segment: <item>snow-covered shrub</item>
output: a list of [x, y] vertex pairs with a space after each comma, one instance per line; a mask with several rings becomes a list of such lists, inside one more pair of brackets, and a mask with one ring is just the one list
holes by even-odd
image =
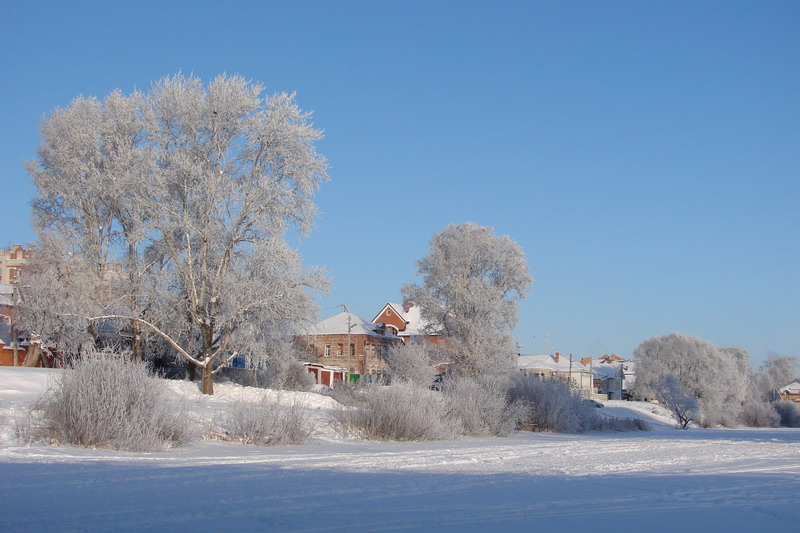
[[591, 430], [596, 425], [598, 415], [594, 412], [592, 407], [587, 407], [579, 396], [572, 393], [565, 382], [553, 379], [541, 379], [536, 376], [519, 375], [515, 378], [513, 386], [510, 391], [511, 401], [527, 403], [528, 407], [527, 416], [521, 420], [520, 427], [527, 430], [536, 431], [552, 431], [566, 433], [581, 433]]
[[742, 407], [740, 414], [740, 422], [744, 425], [750, 427], [777, 427], [780, 422], [780, 417], [774, 408], [769, 402], [754, 398], [750, 401], [747, 401]]
[[296, 401], [287, 403], [283, 401], [283, 397], [280, 393], [276, 395], [263, 394], [258, 401], [244, 401], [236, 402], [231, 410], [227, 412], [224, 421], [227, 438], [245, 444], [270, 445], [297, 444], [305, 444], [313, 433], [313, 426], [307, 410], [301, 402]]
[[365, 392], [368, 387], [364, 384], [341, 381], [335, 381], [331, 387], [323, 387], [319, 392], [324, 395], [330, 397], [343, 406], [354, 407], [365, 405]]
[[313, 375], [307, 371], [303, 364], [299, 362], [293, 362], [288, 368], [284, 377], [284, 381], [282, 387], [285, 390], [301, 391], [305, 392], [310, 391], [315, 383], [315, 379]]
[[602, 414], [597, 408], [586, 404], [583, 398], [569, 389], [566, 382], [555, 379], [541, 379], [536, 376], [517, 375], [509, 392], [510, 404], [522, 404], [526, 406], [518, 425], [522, 429], [532, 431], [551, 431], [565, 433], [581, 433], [589, 431], [627, 431], [650, 430], [649, 424], [643, 420], [613, 417]]
[[773, 405], [780, 418], [780, 425], [786, 427], [800, 427], [800, 407], [795, 402], [789, 401], [776, 401]]
[[32, 407], [31, 416], [21, 436], [28, 442], [41, 441], [133, 451], [153, 451], [187, 442], [193, 436], [184, 407], [170, 398], [164, 381], [151, 375], [143, 364], [122, 359], [97, 355], [89, 355], [57, 375], [49, 388]]
[[431, 364], [432, 353], [437, 347], [429, 342], [410, 342], [412, 343], [392, 346], [386, 351], [385, 357], [389, 366], [389, 375], [392, 380], [409, 382], [426, 387], [430, 386], [434, 379], [436, 372], [436, 367]]
[[446, 406], [446, 416], [452, 423], [459, 434], [473, 436], [506, 435], [515, 429], [526, 414], [527, 406], [521, 402], [509, 403], [507, 381], [500, 378], [491, 378], [475, 379], [464, 377], [446, 379], [442, 388]]
[[721, 427], [737, 427], [743, 415], [740, 405], [716, 401], [717, 402], [705, 401], [697, 401], [699, 415], [698, 420], [701, 426], [706, 428]]
[[349, 435], [355, 435], [369, 440], [415, 441], [445, 439], [453, 435], [444, 418], [445, 406], [442, 396], [438, 392], [409, 383], [398, 382], [390, 386], [372, 385], [361, 388], [356, 407], [344, 407], [336, 413], [335, 422], [340, 432]]

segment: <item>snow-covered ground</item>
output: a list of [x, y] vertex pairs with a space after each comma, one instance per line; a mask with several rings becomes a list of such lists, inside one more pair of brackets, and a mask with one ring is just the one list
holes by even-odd
[[[202, 440], [185, 447], [149, 455], [42, 445], [22, 446], [14, 440], [14, 421], [41, 392], [51, 370], [0, 367], [0, 489], [2, 496], [0, 531], [380, 531], [389, 530], [456, 531], [617, 531], [646, 532], [675, 531], [795, 531], [800, 523], [800, 429], [676, 430], [662, 410], [648, 403], [605, 402], [604, 414], [647, 417], [655, 428], [649, 432], [577, 435], [519, 433], [511, 437], [415, 443], [360, 442], [341, 438], [324, 422], [336, 402], [314, 393], [283, 393], [286, 400], [302, 399], [318, 420], [320, 431], [306, 446], [256, 447], [215, 440]], [[229, 384], [218, 385], [216, 397], [203, 397], [192, 383], [169, 382], [185, 400], [192, 413], [211, 427], [232, 401], [256, 395], [261, 392]]]

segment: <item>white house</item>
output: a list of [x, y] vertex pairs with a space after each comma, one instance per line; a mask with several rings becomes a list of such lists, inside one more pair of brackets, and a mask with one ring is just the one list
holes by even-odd
[[525, 355], [518, 356], [517, 361], [520, 372], [526, 375], [536, 375], [542, 378], [556, 377], [568, 382], [584, 396], [590, 397], [593, 390], [593, 377], [589, 366], [581, 363], [577, 358], [562, 355], [557, 352], [553, 355], [547, 354]]

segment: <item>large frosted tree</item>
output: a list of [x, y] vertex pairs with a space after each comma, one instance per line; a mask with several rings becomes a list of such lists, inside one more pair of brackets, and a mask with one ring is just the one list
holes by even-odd
[[213, 377], [222, 362], [238, 354], [257, 357], [278, 331], [314, 316], [309, 291], [325, 285], [320, 271], [303, 269], [298, 255], [283, 240], [286, 230], [296, 226], [303, 235], [311, 229], [316, 209], [311, 197], [327, 177], [325, 160], [313, 147], [322, 134], [310, 124], [310, 115], [297, 107], [293, 95], [262, 96], [263, 87], [236, 76], [219, 76], [204, 87], [198, 78], [178, 75], [158, 81], [149, 93], [124, 96], [115, 91], [104, 101], [78, 98], [65, 110], [58, 110], [44, 121], [39, 158], [28, 166], [40, 193], [36, 205], [41, 240], [53, 240], [70, 254], [83, 256], [96, 270], [101, 287], [87, 299], [104, 303], [101, 313], [87, 305], [89, 324], [119, 320], [154, 333], [202, 373], [202, 391], [213, 394]]
[[737, 348], [719, 348], [709, 341], [696, 337], [675, 333], [652, 338], [641, 343], [634, 353], [637, 364], [636, 389], [645, 395], [662, 396], [665, 390], [674, 396], [678, 390], [697, 401], [700, 420], [706, 425], [735, 425], [750, 391], [749, 353]]
[[450, 225], [432, 237], [429, 253], [417, 262], [421, 284], [408, 284], [402, 290], [406, 302], [419, 306], [424, 320], [431, 325], [432, 332], [446, 337], [445, 345], [456, 370], [468, 375], [506, 372], [513, 368], [515, 351], [511, 334], [518, 321], [518, 301], [526, 296], [533, 281], [523, 249], [508, 236], [496, 236], [491, 228], [468, 223]]

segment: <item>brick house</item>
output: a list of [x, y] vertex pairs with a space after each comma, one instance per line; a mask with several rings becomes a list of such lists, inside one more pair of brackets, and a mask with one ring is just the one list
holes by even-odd
[[778, 390], [779, 396], [781, 400], [785, 400], [792, 401], [800, 405], [800, 380], [796, 379], [787, 385]]
[[20, 245], [16, 244], [9, 248], [0, 250], [0, 283], [5, 283], [10, 284], [15, 283], [18, 279], [21, 271], [31, 256], [31, 251], [26, 249]]
[[398, 345], [403, 342], [401, 338], [393, 333], [385, 325], [368, 322], [349, 312], [342, 312], [309, 327], [306, 333], [297, 337], [297, 341], [308, 356], [307, 361], [333, 367], [341, 367], [351, 374], [370, 375], [382, 374], [389, 369], [384, 355], [391, 346]]
[[385, 324], [387, 330], [401, 338], [405, 344], [414, 339], [424, 339], [433, 342], [438, 342], [441, 337], [428, 332], [428, 323], [421, 318], [420, 308], [409, 305], [404, 306], [399, 304], [390, 302], [386, 304], [376, 316], [372, 320], [372, 324]]
[[16, 359], [17, 365], [21, 365], [24, 360], [27, 353], [28, 342], [25, 334], [13, 331], [14, 301], [14, 286], [7, 283], [0, 283], [0, 366], [14, 366], [15, 361], [14, 352], [14, 333], [18, 334]]

